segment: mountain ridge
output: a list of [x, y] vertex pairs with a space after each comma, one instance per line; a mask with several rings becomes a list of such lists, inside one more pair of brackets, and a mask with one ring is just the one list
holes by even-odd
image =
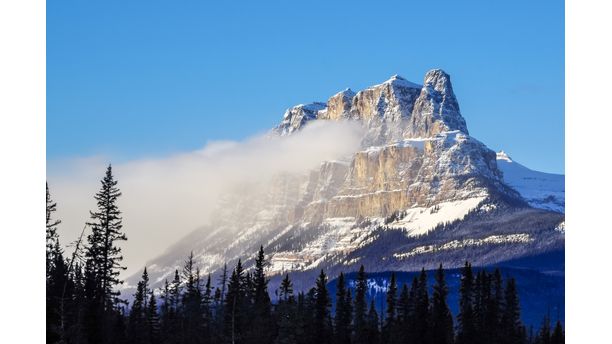
[[[422, 86], [408, 81], [397, 75], [384, 82], [357, 92], [347, 89], [330, 97], [326, 103], [301, 104], [287, 110], [278, 126], [270, 134], [281, 136], [296, 135], [313, 121], [353, 121], [365, 129], [359, 150], [342, 160], [322, 161], [319, 168], [295, 175], [280, 175], [267, 186], [267, 193], [255, 196], [242, 193], [227, 195], [217, 219], [178, 242], [173, 248], [151, 262], [148, 269], [153, 283], [160, 283], [181, 265], [184, 255], [192, 250], [203, 273], [214, 273], [226, 263], [231, 265], [241, 258], [248, 269], [252, 263], [251, 256], [263, 244], [269, 259], [268, 274], [274, 278], [290, 271], [297, 280], [311, 278], [319, 268], [333, 274], [342, 270], [353, 271], [362, 263], [371, 271], [399, 270], [409, 271], [442, 263], [449, 267], [458, 267], [468, 258], [478, 266], [562, 248], [565, 233], [555, 229], [565, 220], [563, 214], [536, 207], [504, 180], [504, 173], [498, 166], [498, 155], [484, 144], [470, 136], [448, 74], [437, 68], [426, 73]], [[135, 278], [129, 278], [128, 286], [134, 284]]]

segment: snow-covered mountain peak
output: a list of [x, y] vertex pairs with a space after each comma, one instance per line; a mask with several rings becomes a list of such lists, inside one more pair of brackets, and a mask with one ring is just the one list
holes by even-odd
[[508, 162], [512, 162], [512, 160], [508, 154], [503, 150], [500, 151], [496, 153], [497, 160], [503, 160]]
[[[476, 264], [488, 264], [558, 248], [565, 238], [561, 229], [555, 230], [564, 219], [564, 176], [547, 174], [530, 170], [514, 161], [504, 151], [497, 153], [469, 135], [448, 75], [438, 68], [425, 74], [423, 86], [412, 83], [397, 75], [382, 83], [357, 92], [347, 89], [330, 97], [326, 103], [301, 104], [288, 109], [272, 135], [291, 135], [312, 121], [331, 120], [351, 120], [359, 122], [365, 130], [359, 150], [338, 160], [324, 160], [318, 168], [300, 173], [280, 175], [269, 182], [262, 193], [228, 192], [213, 222], [177, 243], [172, 250], [154, 260], [150, 272], [151, 280], [159, 284], [183, 263], [183, 253], [193, 250], [203, 273], [214, 273], [226, 263], [230, 266], [240, 258], [250, 257], [263, 244], [271, 262], [270, 274], [277, 277], [290, 271], [298, 289], [300, 281], [311, 279], [322, 268], [332, 276], [341, 270], [355, 270], [363, 263], [372, 271], [419, 269], [441, 261], [445, 266], [459, 267], [468, 259]], [[252, 266], [252, 259], [246, 259], [244, 267]]]
[[503, 181], [520, 193], [523, 198], [533, 207], [565, 213], [565, 195], [564, 191], [565, 185], [565, 180], [564, 175], [547, 173], [532, 170], [511, 159], [509, 155], [503, 150], [497, 153], [497, 165], [503, 174]]
[[434, 88], [437, 92], [446, 93], [452, 94], [452, 87], [450, 77], [446, 72], [441, 69], [434, 69], [427, 72], [424, 79], [424, 86]]

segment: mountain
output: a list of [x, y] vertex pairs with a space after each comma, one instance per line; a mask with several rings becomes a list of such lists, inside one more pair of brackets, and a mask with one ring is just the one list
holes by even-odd
[[532, 170], [512, 160], [504, 151], [497, 152], [497, 163], [498, 167], [503, 173], [503, 180], [509, 185], [519, 192], [524, 199], [533, 207], [556, 211], [561, 213], [565, 213], [565, 195], [564, 191], [565, 187], [565, 179], [564, 175], [545, 173]]
[[[247, 192], [249, 185], [237, 186], [236, 192], [227, 194], [222, 201], [215, 220], [180, 240], [161, 255], [149, 261], [148, 271], [153, 283], [160, 283], [182, 265], [185, 256], [192, 250], [203, 274], [216, 273], [226, 263], [231, 267], [240, 258], [248, 269], [253, 263], [252, 257], [260, 245], [264, 245], [269, 261], [268, 274], [272, 276], [271, 291], [281, 275], [290, 271], [297, 290], [311, 284], [317, 272], [325, 268], [331, 277], [342, 271], [355, 271], [363, 263], [369, 271], [410, 271], [434, 268], [440, 263], [449, 268], [460, 267], [466, 260], [481, 266], [562, 250], [564, 246], [564, 215], [559, 209], [542, 207], [552, 202], [547, 196], [548, 190], [559, 190], [543, 182], [551, 179], [514, 163], [509, 165], [494, 152], [469, 134], [466, 122], [462, 115], [448, 74], [438, 69], [426, 73], [422, 85], [410, 82], [397, 75], [382, 83], [356, 93], [348, 89], [334, 95], [325, 102], [298, 105], [287, 110], [278, 126], [269, 135], [286, 136], [295, 135], [315, 121], [343, 121], [357, 123], [364, 129], [359, 150], [340, 159], [322, 162], [318, 168], [301, 174], [281, 174], [258, 193]], [[128, 279], [128, 287], [136, 284], [138, 275]], [[563, 193], [554, 193], [555, 201], [563, 202]]]

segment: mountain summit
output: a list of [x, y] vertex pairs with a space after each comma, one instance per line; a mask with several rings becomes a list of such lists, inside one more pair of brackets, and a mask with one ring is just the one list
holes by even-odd
[[421, 86], [396, 75], [382, 83], [357, 92], [347, 89], [332, 96], [325, 102], [298, 105], [287, 110], [278, 126], [272, 130], [273, 135], [294, 135], [314, 121], [353, 121], [364, 127], [360, 149], [344, 159], [322, 162], [318, 168], [303, 174], [278, 176], [263, 194], [256, 196], [228, 195], [217, 220], [180, 241], [161, 256], [153, 260], [148, 271], [154, 281], [161, 282], [181, 265], [185, 252], [193, 251], [203, 273], [214, 273], [226, 263], [232, 265], [241, 257], [247, 268], [252, 264], [251, 255], [263, 244], [269, 259], [268, 275], [275, 276], [291, 271], [298, 290], [301, 280], [313, 278], [322, 267], [332, 276], [341, 270], [352, 271], [364, 263], [369, 271], [408, 270], [437, 267], [441, 263], [446, 267], [460, 267], [467, 259], [475, 265], [484, 265], [564, 249], [564, 232], [557, 230], [564, 220], [563, 213], [538, 208], [536, 203], [524, 197], [525, 192], [508, 184], [498, 165], [500, 156], [469, 134], [448, 74], [437, 68], [426, 73]]

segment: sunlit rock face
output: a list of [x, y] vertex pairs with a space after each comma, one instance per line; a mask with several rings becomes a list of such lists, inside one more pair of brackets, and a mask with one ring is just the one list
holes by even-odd
[[227, 262], [231, 267], [240, 257], [248, 268], [254, 252], [262, 245], [266, 248], [270, 264], [268, 272], [272, 277], [290, 271], [299, 288], [299, 278], [311, 278], [318, 269], [325, 268], [332, 274], [341, 270], [352, 271], [364, 263], [370, 271], [411, 270], [443, 264], [447, 267], [459, 267], [469, 258], [475, 265], [487, 264], [564, 247], [564, 231], [554, 230], [565, 220], [562, 213], [535, 209], [515, 190], [506, 184], [498, 167], [496, 153], [470, 135], [453, 90], [450, 75], [436, 68], [426, 73], [422, 84], [416, 84], [396, 75], [382, 83], [357, 92], [347, 89], [332, 96], [324, 103], [301, 104], [287, 110], [278, 126], [271, 131], [271, 135], [292, 136], [315, 121], [353, 121], [364, 128], [360, 148], [352, 154], [333, 161], [323, 161], [318, 168], [299, 174], [280, 175], [256, 192], [246, 192], [250, 186], [240, 186], [224, 198], [215, 221], [180, 241], [163, 255], [155, 259], [149, 273], [160, 283], [181, 265], [185, 254], [193, 250], [203, 273], [214, 273]]

